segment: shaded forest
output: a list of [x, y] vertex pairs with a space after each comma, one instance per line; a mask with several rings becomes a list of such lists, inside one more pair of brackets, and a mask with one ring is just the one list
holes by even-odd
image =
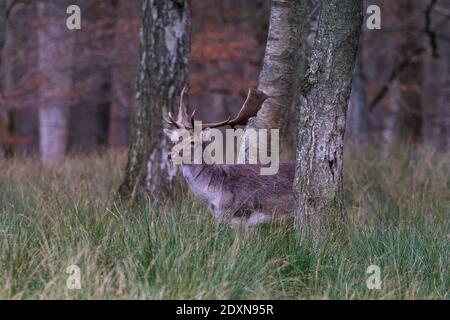
[[[42, 159], [60, 159], [68, 152], [90, 152], [106, 147], [127, 147], [129, 140], [131, 111], [134, 103], [139, 46], [140, 9], [139, 1], [75, 1], [82, 9], [82, 31], [72, 31], [65, 29], [65, 2], [53, 9], [40, 8], [38, 1], [4, 1], [0, 2], [2, 15], [0, 23], [1, 71], [0, 129], [1, 157], [40, 155]], [[371, 143], [387, 148], [398, 141], [416, 144], [426, 144], [440, 150], [448, 150], [450, 142], [449, 73], [450, 46], [448, 1], [403, 0], [399, 1], [370, 1], [380, 6], [382, 22], [381, 30], [368, 30], [364, 23], [350, 107], [347, 118], [346, 139], [359, 144]], [[192, 43], [189, 67], [190, 105], [197, 107], [198, 117], [207, 121], [214, 121], [235, 114], [246, 94], [247, 88], [256, 86], [266, 43], [271, 1], [255, 0], [249, 1], [215, 0], [211, 1], [194, 1], [192, 5]], [[296, 118], [291, 116], [286, 124], [285, 146], [293, 145]], [[56, 104], [61, 114], [54, 122], [43, 114], [52, 114], [51, 104]], [[293, 150], [284, 147], [282, 156], [285, 161], [293, 161]], [[315, 27], [313, 18], [309, 27], [312, 36]], [[48, 31], [53, 28], [59, 32]]]
[[[101, 0], [0, 0], [0, 299], [449, 299], [450, 172], [450, 0]], [[241, 132], [244, 143], [234, 145], [235, 136], [211, 151], [224, 134]], [[224, 149], [231, 162], [208, 162]], [[264, 174], [274, 163], [275, 172]], [[195, 164], [197, 150], [203, 158]]]

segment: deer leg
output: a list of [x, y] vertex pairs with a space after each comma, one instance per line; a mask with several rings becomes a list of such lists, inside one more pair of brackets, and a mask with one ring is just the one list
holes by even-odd
[[246, 216], [242, 217], [233, 217], [231, 220], [231, 227], [236, 230], [242, 230], [247, 231], [251, 229], [253, 227], [260, 224], [272, 222], [272, 218], [271, 215], [265, 213], [259, 212], [255, 212], [250, 215], [250, 217]]
[[258, 224], [267, 223], [271, 222], [272, 218], [271, 215], [261, 212], [253, 212], [248, 219], [247, 224], [249, 226], [254, 226]]
[[230, 222], [230, 226], [235, 230], [241, 230], [246, 229], [247, 225], [247, 218], [241, 217], [233, 217]]

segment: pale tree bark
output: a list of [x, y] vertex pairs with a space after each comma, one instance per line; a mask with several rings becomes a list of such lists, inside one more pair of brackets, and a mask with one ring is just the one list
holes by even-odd
[[357, 56], [352, 88], [349, 105], [345, 136], [345, 141], [354, 144], [363, 146], [367, 144], [369, 139], [370, 121], [370, 112], [368, 106], [366, 87], [364, 76], [363, 64], [363, 53], [362, 40], [361, 38]]
[[142, 0], [140, 43], [140, 63], [137, 84], [137, 98], [133, 113], [132, 131], [127, 165], [124, 180], [119, 190], [120, 196], [133, 198], [145, 190], [153, 197], [169, 194], [176, 174], [176, 170], [167, 159], [167, 153], [170, 147], [170, 143], [163, 133], [163, 118], [170, 111], [174, 111], [179, 102], [179, 96], [183, 87], [187, 85], [188, 64], [190, 40], [190, 0]]
[[38, 70], [40, 79], [39, 96], [39, 143], [41, 160], [45, 164], [53, 164], [63, 159], [65, 155], [67, 141], [68, 107], [70, 100], [70, 92], [72, 84], [71, 75], [72, 61], [73, 57], [74, 31], [68, 30], [65, 24], [65, 7], [63, 3], [58, 4], [52, 1], [39, 1], [37, 5], [39, 23], [38, 30]]
[[134, 29], [133, 18], [138, 15], [139, 5], [138, 1], [118, 0], [116, 9], [117, 13], [115, 29], [114, 48], [114, 57], [111, 106], [110, 105], [108, 136], [108, 144], [113, 147], [121, 147], [129, 144], [131, 108], [134, 100], [134, 85], [130, 85], [135, 77], [138, 65], [138, 33]]
[[[311, 12], [318, 0], [274, 0], [271, 7], [270, 22], [265, 54], [262, 69], [259, 76], [258, 89], [269, 96], [255, 118], [251, 118], [245, 129], [280, 129], [280, 136], [284, 135], [283, 130], [286, 126], [290, 108], [294, 102], [296, 85], [304, 69], [305, 61], [305, 45], [308, 34], [308, 23]], [[247, 144], [241, 142], [239, 158], [249, 161], [256, 161], [249, 158]], [[247, 130], [246, 132], [243, 141], [247, 138]], [[260, 146], [266, 141], [260, 141]]]
[[310, 64], [300, 90], [301, 97], [298, 106], [298, 132], [297, 163], [294, 184], [294, 193], [296, 202], [295, 213], [295, 226], [302, 236], [310, 234], [317, 240], [324, 217], [334, 217], [341, 214], [343, 209], [343, 180], [342, 176], [343, 160], [343, 142], [346, 119], [346, 111], [352, 86], [352, 80], [362, 21], [362, 0], [331, 0], [322, 2], [318, 30], [311, 54]]

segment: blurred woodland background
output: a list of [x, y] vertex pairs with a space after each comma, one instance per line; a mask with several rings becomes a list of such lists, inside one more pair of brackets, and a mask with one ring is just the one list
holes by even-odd
[[[346, 20], [359, 0], [303, 0], [299, 1], [239, 0], [0, 0], [0, 299], [14, 299], [426, 299], [449, 299], [450, 171], [450, 0], [364, 0], [364, 19], [345, 131], [345, 169], [341, 170], [341, 154], [319, 159], [331, 179], [318, 179], [304, 171], [310, 190], [326, 190], [322, 194], [304, 197], [320, 214], [326, 199], [342, 197], [348, 218], [344, 228], [327, 229], [317, 243], [297, 237], [291, 223], [262, 225], [246, 235], [216, 222], [209, 209], [184, 188], [170, 188], [167, 198], [158, 196], [168, 160], [163, 153], [148, 158], [148, 152], [167, 147], [162, 134], [163, 116], [177, 108], [178, 91], [189, 81], [189, 109], [197, 108], [198, 119], [215, 122], [238, 113], [249, 87], [257, 87], [261, 69], [278, 69], [262, 61], [267, 51], [289, 65], [292, 50], [277, 50], [277, 37], [268, 37], [272, 2], [289, 16], [289, 7], [310, 15], [302, 30], [302, 53], [307, 53], [311, 43], [332, 43], [325, 58], [339, 60], [332, 72], [343, 73], [346, 86], [335, 95], [337, 103], [326, 116], [335, 120], [344, 112], [355, 55], [341, 54], [356, 51], [355, 31], [351, 40], [343, 19], [358, 32], [361, 14]], [[314, 134], [296, 135], [304, 109], [295, 117], [296, 106], [293, 102], [284, 125], [281, 160], [294, 162], [296, 136], [314, 139]], [[304, 95], [303, 86], [292, 86], [295, 72], [273, 73], [272, 81], [293, 95]], [[117, 197], [120, 184], [132, 196], [143, 181], [153, 198], [139, 197], [132, 204]], [[81, 30], [67, 30], [67, 6], [75, 4], [81, 8]], [[381, 9], [381, 30], [367, 30], [367, 6], [378, 5]], [[380, 291], [367, 288], [367, 266], [380, 266], [382, 283]], [[343, 129], [334, 128], [325, 140], [321, 135], [316, 141], [334, 141], [334, 150], [323, 143], [316, 148], [341, 151]], [[67, 266], [80, 266], [82, 289], [68, 290]], [[297, 10], [305, 4], [319, 2], [328, 14], [345, 2], [348, 7], [325, 16], [324, 23], [318, 24], [318, 10]], [[296, 43], [297, 34], [279, 32], [282, 43]], [[140, 110], [146, 121], [133, 121], [132, 110]], [[340, 17], [340, 32], [330, 34], [336, 24], [331, 18]], [[318, 108], [330, 102], [313, 96]], [[313, 129], [328, 123], [313, 121]], [[325, 29], [328, 37], [314, 37]], [[345, 185], [339, 182], [342, 170], [345, 176]], [[341, 208], [332, 206], [337, 217]]]
[[[0, 0], [0, 48], [1, 52], [0, 111], [0, 159], [17, 156], [39, 155], [45, 160], [46, 148], [54, 148], [62, 157], [68, 152], [91, 152], [104, 147], [126, 147], [129, 141], [131, 112], [135, 99], [135, 87], [139, 58], [140, 0], [115, 0], [95, 1], [85, 0], [59, 1], [61, 7], [55, 12], [44, 11], [37, 0]], [[364, 22], [360, 57], [357, 64], [346, 130], [346, 140], [364, 144], [370, 142], [386, 148], [398, 141], [432, 146], [439, 150], [448, 150], [450, 146], [450, 72], [450, 0], [405, 0], [393, 1], [365, 0], [364, 13], [369, 3], [381, 6], [382, 30], [367, 30]], [[262, 62], [269, 23], [270, 0], [217, 0], [199, 1], [192, 1], [192, 39], [189, 78], [191, 107], [197, 107], [200, 118], [206, 121], [215, 121], [234, 114], [238, 111], [249, 87], [255, 87]], [[82, 29], [70, 31], [65, 28], [65, 10], [69, 4], [78, 4], [82, 9]], [[290, 123], [286, 139], [295, 139], [295, 123]], [[292, 160], [293, 152], [288, 152], [283, 160]], [[49, 133], [47, 129], [50, 125], [59, 128]]]

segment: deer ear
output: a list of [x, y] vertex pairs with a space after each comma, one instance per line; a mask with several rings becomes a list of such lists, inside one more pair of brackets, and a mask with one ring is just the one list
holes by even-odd
[[163, 130], [166, 136], [170, 139], [172, 139], [173, 135], [174, 135], [174, 131], [170, 129], [164, 128]]

